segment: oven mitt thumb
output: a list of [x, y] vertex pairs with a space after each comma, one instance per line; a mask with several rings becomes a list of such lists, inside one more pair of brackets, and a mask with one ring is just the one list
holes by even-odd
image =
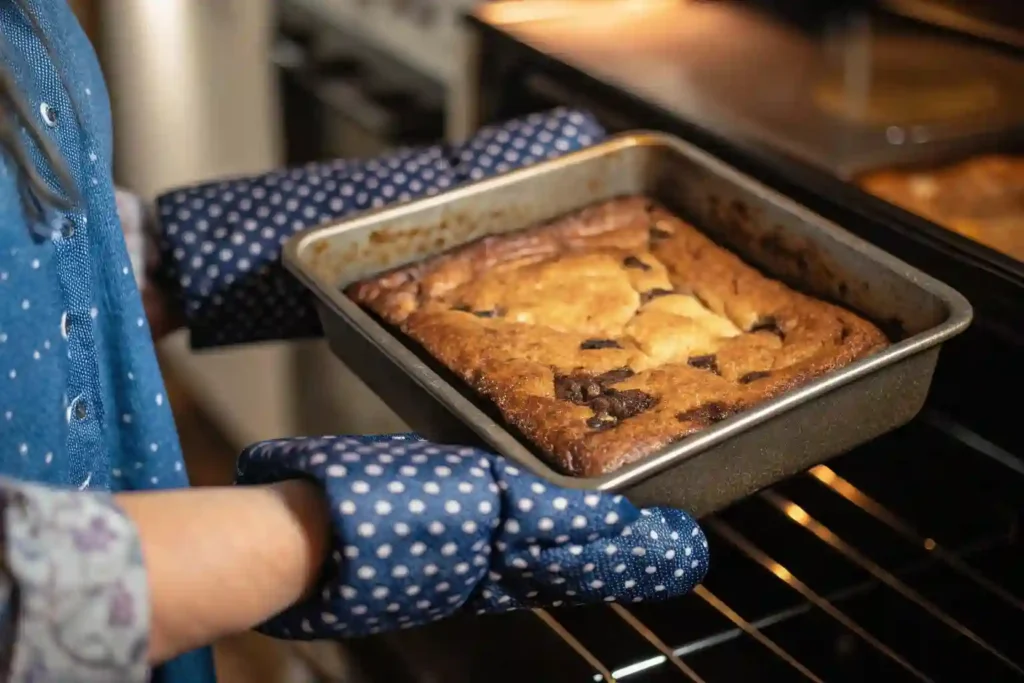
[[260, 630], [267, 635], [296, 639], [324, 639], [360, 636], [420, 625], [466, 611], [484, 614], [523, 608], [663, 599], [687, 593], [703, 579], [708, 566], [707, 540], [695, 521], [683, 512], [668, 508], [637, 509], [622, 496], [556, 487], [497, 456], [471, 448], [433, 444], [411, 435], [379, 437], [294, 439], [265, 442], [248, 448], [238, 460], [238, 484], [258, 484], [298, 477], [312, 478], [325, 488], [332, 512], [333, 552], [325, 568], [321, 586], [313, 596], [264, 624]]

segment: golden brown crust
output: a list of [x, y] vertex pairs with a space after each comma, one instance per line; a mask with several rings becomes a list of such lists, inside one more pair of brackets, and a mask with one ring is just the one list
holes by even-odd
[[806, 296], [764, 276], [678, 218], [642, 198], [632, 197], [603, 202], [545, 225], [508, 235], [489, 237], [440, 256], [351, 286], [347, 295], [396, 326], [498, 407], [505, 419], [533, 441], [557, 468], [574, 475], [591, 476], [613, 471], [732, 414], [886, 346], [886, 338], [876, 327], [846, 310]]
[[857, 181], [867, 191], [937, 224], [1020, 260], [1024, 260], [1024, 157], [997, 155], [985, 155], [933, 170], [882, 170], [866, 174]]

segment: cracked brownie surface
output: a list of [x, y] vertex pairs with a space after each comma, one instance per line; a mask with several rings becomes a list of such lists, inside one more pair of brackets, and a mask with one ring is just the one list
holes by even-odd
[[533, 229], [483, 239], [441, 255], [348, 287], [348, 296], [399, 329], [497, 406], [504, 418], [529, 438], [558, 470], [588, 477], [610, 472], [748, 407], [884, 347], [888, 340], [875, 326], [847, 310], [807, 296], [766, 277], [674, 215], [642, 197], [627, 197], [600, 203]]

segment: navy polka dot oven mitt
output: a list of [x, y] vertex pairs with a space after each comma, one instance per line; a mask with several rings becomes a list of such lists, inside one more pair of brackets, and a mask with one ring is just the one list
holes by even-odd
[[418, 626], [463, 612], [484, 614], [536, 607], [656, 600], [685, 594], [701, 581], [708, 567], [708, 544], [702, 531], [689, 515], [670, 508], [637, 509], [620, 495], [559, 488], [497, 456], [471, 448], [433, 444], [410, 435], [380, 437], [293, 439], [266, 442], [249, 447], [239, 458], [237, 483], [256, 484], [298, 477], [310, 478], [324, 486], [332, 512], [333, 552], [324, 569], [320, 588], [313, 596], [263, 625], [260, 630], [271, 636], [296, 639], [326, 639], [361, 636]]
[[194, 348], [319, 335], [320, 325], [310, 299], [302, 286], [285, 271], [280, 261], [281, 245], [297, 231], [393, 202], [433, 195], [452, 187], [584, 148], [605, 137], [604, 129], [588, 114], [565, 109], [558, 109], [483, 129], [463, 145], [401, 150], [375, 160], [316, 163], [255, 177], [224, 181], [176, 190], [158, 197], [155, 227], [160, 256], [154, 278], [170, 294], [184, 314]]

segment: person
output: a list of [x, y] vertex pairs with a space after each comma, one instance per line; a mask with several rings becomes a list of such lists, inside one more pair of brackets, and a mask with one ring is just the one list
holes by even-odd
[[318, 334], [309, 299], [279, 266], [280, 244], [298, 229], [391, 201], [410, 199], [585, 146], [604, 134], [584, 113], [561, 110], [485, 129], [464, 145], [402, 151], [368, 162], [337, 161], [177, 190], [158, 199], [155, 211], [116, 191], [112, 182], [111, 118], [104, 84], [92, 48], [63, 0], [0, 0], [0, 422], [0, 679], [20, 683], [145, 681], [201, 683], [214, 677], [207, 645], [221, 636], [258, 626], [266, 633], [285, 638], [343, 638], [417, 626], [467, 609], [484, 613], [539, 606], [655, 598], [681, 594], [700, 581], [707, 566], [707, 541], [687, 514], [669, 509], [639, 510], [620, 496], [554, 487], [493, 454], [462, 446], [431, 444], [415, 436], [285, 438], [251, 446], [239, 457], [237, 487], [190, 489], [151, 338], [185, 324], [196, 348]]

